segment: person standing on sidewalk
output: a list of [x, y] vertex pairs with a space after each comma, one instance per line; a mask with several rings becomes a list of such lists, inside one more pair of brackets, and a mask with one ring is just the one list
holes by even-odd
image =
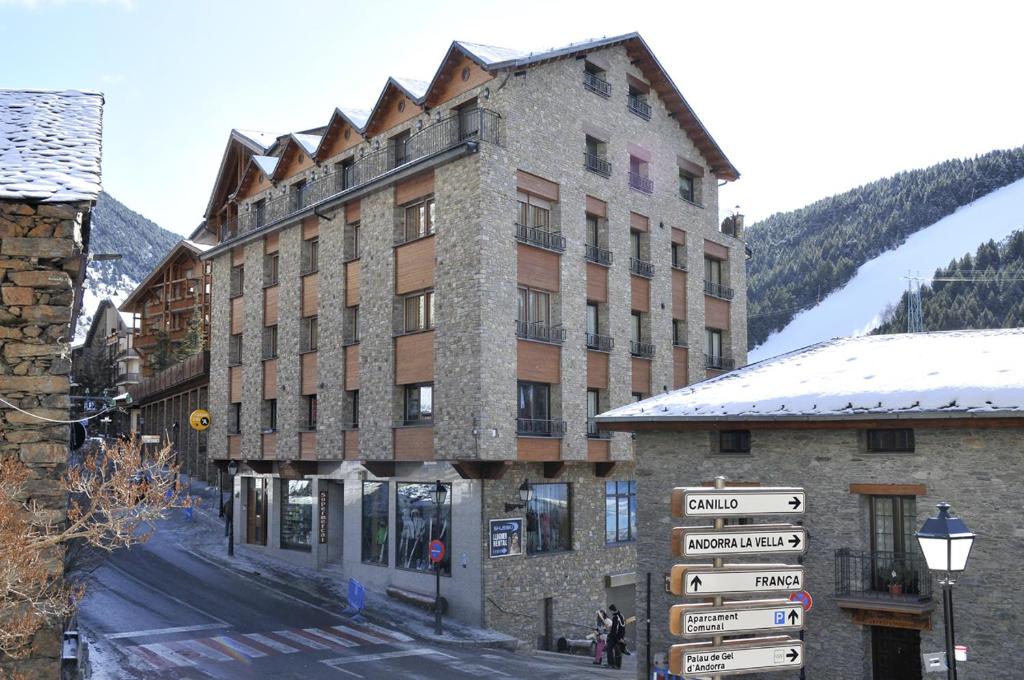
[[621, 647], [621, 643], [624, 638], [625, 628], [625, 622], [621, 613], [614, 604], [611, 604], [608, 609], [611, 619], [611, 623], [606, 644], [608, 664], [610, 668], [621, 668], [622, 660]]
[[612, 622], [604, 610], [598, 610], [596, 614], [597, 622], [595, 629], [595, 655], [593, 665], [601, 665], [607, 641], [608, 632]]

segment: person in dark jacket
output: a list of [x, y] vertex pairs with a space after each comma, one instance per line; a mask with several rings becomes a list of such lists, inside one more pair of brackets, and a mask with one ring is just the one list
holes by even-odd
[[621, 668], [622, 660], [621, 647], [621, 643], [624, 639], [625, 631], [625, 620], [621, 613], [613, 603], [608, 607], [608, 613], [611, 618], [611, 625], [608, 634], [606, 647], [608, 666], [612, 668]]

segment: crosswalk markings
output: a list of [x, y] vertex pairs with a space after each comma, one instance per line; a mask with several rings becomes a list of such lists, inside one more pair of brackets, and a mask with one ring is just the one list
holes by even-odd
[[[358, 627], [342, 625], [318, 628], [300, 628], [252, 633], [237, 633], [199, 638], [181, 639], [127, 646], [126, 649], [147, 665], [161, 671], [173, 668], [194, 667], [201, 664], [236, 661], [247, 662], [261, 657], [315, 651], [343, 652], [355, 648], [371, 645], [405, 643], [414, 640], [407, 635], [365, 622]], [[399, 656], [410, 655], [403, 651]], [[418, 655], [423, 651], [412, 651]]]

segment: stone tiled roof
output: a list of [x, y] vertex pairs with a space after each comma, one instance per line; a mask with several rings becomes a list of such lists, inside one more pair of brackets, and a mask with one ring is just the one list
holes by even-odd
[[0, 90], [0, 200], [18, 200], [56, 202], [96, 200], [101, 190], [101, 147], [103, 95], [96, 92], [76, 91]]
[[849, 337], [834, 339], [750, 365], [716, 378], [614, 409], [597, 417], [598, 422], [649, 422], [738, 420], [835, 419], [854, 417], [915, 417], [1023, 415], [1024, 406], [1024, 328]]

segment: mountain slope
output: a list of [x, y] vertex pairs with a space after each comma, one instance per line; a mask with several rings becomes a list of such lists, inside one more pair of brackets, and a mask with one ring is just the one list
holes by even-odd
[[766, 341], [750, 352], [750, 362], [770, 357], [829, 338], [869, 332], [882, 323], [887, 310], [899, 301], [907, 289], [906, 274], [932, 271], [989, 239], [999, 241], [1024, 224], [1024, 180], [1019, 180], [981, 198], [914, 234], [901, 245], [874, 258], [858, 268], [854, 276], [845, 286], [829, 295], [812, 308], [799, 313], [780, 331], [771, 335]]
[[102, 299], [109, 297], [118, 305], [158, 263], [181, 237], [165, 229], [124, 205], [103, 191], [93, 209], [90, 239], [90, 255], [117, 253], [123, 255], [120, 260], [99, 261], [90, 260], [84, 285], [84, 301], [75, 336], [75, 343], [83, 341], [94, 313]]
[[[784, 328], [798, 311], [810, 308], [851, 279], [861, 265], [905, 242], [913, 234], [948, 215], [961, 206], [1024, 177], [1024, 147], [1014, 149], [994, 151], [972, 159], [947, 161], [931, 167], [901, 173], [814, 203], [799, 210], [777, 214], [751, 226], [746, 237], [753, 256], [749, 263], [748, 290], [749, 309], [748, 342], [751, 348], [761, 345], [771, 333]], [[967, 246], [971, 250], [982, 241], [981, 237]]]
[[[936, 271], [932, 283], [921, 287], [922, 314], [926, 330], [950, 330], [1024, 327], [1024, 231], [1013, 231], [1001, 244], [990, 240], [979, 247], [973, 256], [969, 253]], [[899, 333], [905, 331], [907, 318], [907, 297], [904, 293], [899, 305], [891, 310], [886, 320], [874, 333]], [[944, 278], [964, 278], [977, 280], [963, 282], [934, 280]], [[1020, 222], [1024, 226], [1024, 214]]]

